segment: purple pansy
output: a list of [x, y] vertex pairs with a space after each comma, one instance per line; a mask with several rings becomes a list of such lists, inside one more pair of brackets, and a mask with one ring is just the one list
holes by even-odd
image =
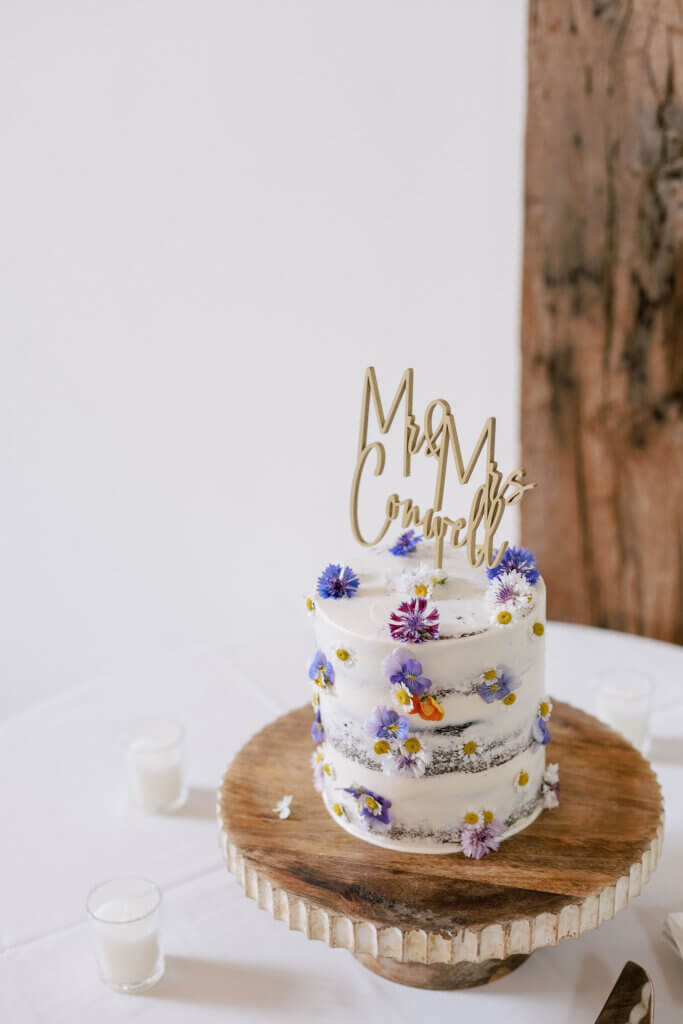
[[367, 734], [373, 738], [391, 740], [402, 740], [406, 737], [409, 727], [409, 722], [407, 718], [399, 714], [391, 708], [381, 706], [374, 709], [372, 716], [365, 722], [364, 727]]
[[315, 744], [319, 744], [323, 742], [325, 738], [325, 731], [322, 723], [320, 710], [317, 710], [314, 719], [311, 729], [311, 736]]
[[463, 853], [467, 858], [481, 859], [489, 853], [497, 851], [504, 831], [504, 826], [498, 819], [494, 818], [489, 822], [473, 825], [465, 825], [462, 830], [460, 838]]
[[402, 557], [407, 555], [416, 549], [418, 543], [423, 539], [423, 535], [416, 536], [415, 530], [411, 529], [400, 535], [393, 546], [388, 549], [390, 553], [396, 556]]
[[329, 564], [320, 575], [317, 582], [317, 594], [324, 599], [331, 598], [336, 599], [353, 597], [358, 589], [360, 580], [349, 566], [343, 568], [338, 564]]
[[551, 741], [551, 733], [547, 723], [546, 719], [539, 715], [538, 715], [535, 720], [532, 727], [532, 736], [535, 742], [543, 747]]
[[524, 547], [508, 547], [505, 552], [498, 566], [487, 570], [488, 578], [493, 579], [506, 572], [516, 571], [525, 577], [528, 583], [533, 585], [538, 581], [540, 574], [536, 564], [536, 559], [532, 552]]
[[382, 671], [393, 685], [403, 685], [413, 696], [422, 697], [431, 687], [431, 680], [422, 675], [422, 664], [415, 659], [404, 659], [397, 650], [382, 661]]
[[308, 671], [308, 676], [315, 684], [324, 689], [333, 687], [335, 676], [333, 667], [322, 651], [317, 650], [309, 662]]
[[391, 816], [389, 810], [391, 806], [391, 801], [361, 786], [350, 786], [343, 790], [350, 794], [356, 799], [362, 824], [378, 831], [385, 831], [389, 829], [391, 821]]
[[389, 629], [393, 638], [403, 643], [411, 643], [415, 644], [438, 639], [439, 631], [439, 612], [436, 607], [427, 613], [427, 599], [420, 597], [401, 603], [397, 611], [391, 613], [389, 624]]
[[503, 670], [490, 680], [484, 678], [479, 685], [476, 692], [488, 704], [502, 700], [519, 687], [519, 682]]

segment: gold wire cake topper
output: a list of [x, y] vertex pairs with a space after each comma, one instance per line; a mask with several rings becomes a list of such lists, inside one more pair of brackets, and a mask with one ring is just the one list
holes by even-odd
[[[506, 508], [519, 502], [527, 491], [535, 487], [535, 483], [524, 483], [525, 469], [519, 466], [503, 479], [495, 458], [496, 419], [488, 417], [466, 465], [464, 461], [453, 415], [448, 401], [439, 398], [431, 400], [425, 410], [423, 428], [419, 427], [413, 414], [413, 368], [405, 369], [386, 416], [380, 395], [374, 367], [368, 367], [364, 378], [357, 460], [352, 481], [350, 507], [352, 530], [357, 541], [364, 546], [374, 546], [381, 542], [393, 522], [401, 516], [402, 529], [421, 526], [426, 539], [434, 539], [434, 568], [442, 568], [444, 542], [450, 531], [449, 543], [454, 547], [465, 547], [469, 563], [476, 568], [485, 561], [490, 569], [499, 564], [508, 546], [507, 540], [495, 545], [494, 538]], [[376, 536], [368, 541], [361, 532], [358, 513], [358, 501], [361, 478], [371, 452], [375, 453], [374, 476], [382, 475], [386, 460], [385, 445], [379, 440], [368, 442], [369, 412], [372, 399], [380, 434], [388, 434], [403, 399], [404, 406], [403, 477], [410, 476], [411, 458], [423, 448], [426, 456], [436, 459], [437, 469], [432, 505], [423, 513], [411, 498], [401, 498], [396, 492], [388, 496], [385, 508], [385, 520]], [[468, 517], [450, 518], [442, 513], [446, 476], [450, 450], [455, 465], [458, 482], [463, 485], [469, 481], [484, 449], [486, 450], [485, 478], [475, 492]], [[483, 528], [483, 540], [477, 541], [479, 530]], [[435, 424], [435, 414], [441, 417]]]

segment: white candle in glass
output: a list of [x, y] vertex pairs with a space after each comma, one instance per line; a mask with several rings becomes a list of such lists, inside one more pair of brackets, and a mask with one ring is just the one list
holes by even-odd
[[89, 894], [87, 906], [99, 969], [103, 980], [117, 991], [130, 992], [144, 990], [159, 981], [164, 972], [164, 961], [159, 932], [160, 924], [161, 891], [155, 884], [141, 879], [118, 879], [100, 885]]
[[611, 726], [642, 752], [647, 748], [653, 689], [653, 681], [647, 674], [629, 669], [609, 669], [598, 674], [595, 704], [598, 717]]
[[184, 736], [182, 727], [175, 723], [158, 719], [150, 719], [137, 722], [130, 731], [126, 743], [126, 756], [131, 800], [147, 811], [173, 811], [182, 806], [188, 797], [185, 779], [184, 748]]

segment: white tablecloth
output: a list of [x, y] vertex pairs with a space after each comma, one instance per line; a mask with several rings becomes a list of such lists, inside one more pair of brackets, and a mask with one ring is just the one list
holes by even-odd
[[[66, 1024], [128, 1020], [152, 1022], [257, 1021], [377, 1022], [391, 1019], [443, 1021], [592, 1022], [627, 958], [646, 967], [655, 982], [658, 1024], [673, 1024], [683, 1019], [683, 967], [660, 935], [667, 910], [683, 908], [683, 707], [654, 715], [652, 757], [664, 790], [667, 818], [664, 854], [658, 870], [635, 903], [597, 931], [537, 952], [517, 972], [486, 988], [460, 992], [429, 992], [393, 985], [363, 969], [346, 951], [333, 950], [289, 931], [247, 899], [223, 865], [217, 844], [213, 798], [224, 769], [240, 745], [268, 720], [308, 699], [307, 681], [282, 679], [276, 669], [257, 685], [244, 673], [248, 651], [181, 651], [59, 695], [0, 725], [0, 794], [3, 822], [0, 875], [0, 1020], [5, 1024]], [[98, 981], [83, 905], [90, 887], [110, 877], [132, 873], [155, 879], [164, 889], [167, 972], [159, 986], [137, 997], [115, 994]], [[678, 681], [683, 689], [683, 649], [583, 627], [551, 624], [548, 633], [548, 677], [551, 694], [591, 710], [596, 670], [619, 665], [644, 668], [661, 680]], [[159, 711], [186, 724], [191, 792], [187, 806], [173, 817], [145, 816], [128, 808], [120, 736], [131, 717]]]

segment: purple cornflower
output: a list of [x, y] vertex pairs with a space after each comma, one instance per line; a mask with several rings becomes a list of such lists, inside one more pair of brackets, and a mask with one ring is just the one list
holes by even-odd
[[536, 559], [532, 552], [524, 547], [508, 547], [505, 552], [498, 566], [487, 569], [487, 574], [490, 579], [495, 578], [504, 573], [515, 570], [525, 577], [528, 583], [532, 585], [537, 582], [540, 574], [536, 564]]
[[340, 564], [329, 564], [320, 575], [317, 582], [317, 594], [324, 599], [328, 598], [339, 599], [344, 597], [349, 598], [354, 596], [359, 586], [359, 579], [350, 567], [346, 566], [343, 570]]
[[539, 715], [535, 720], [532, 727], [532, 736], [535, 742], [543, 747], [551, 741], [551, 733], [547, 723], [546, 719]]
[[393, 546], [389, 548], [389, 552], [396, 556], [402, 557], [407, 555], [416, 549], [418, 543], [423, 539], [423, 535], [415, 536], [415, 530], [411, 529], [400, 535]]
[[[493, 675], [492, 672], [487, 672], [477, 688], [478, 695], [488, 704], [503, 700], [511, 694], [519, 685], [518, 681], [504, 671]], [[486, 676], [492, 676], [488, 680]]]
[[315, 744], [319, 744], [323, 742], [325, 738], [325, 731], [322, 723], [320, 710], [317, 710], [314, 719], [311, 729], [311, 736]]
[[334, 669], [332, 665], [325, 656], [324, 652], [317, 650], [309, 662], [308, 671], [308, 677], [318, 686], [323, 689], [327, 689], [333, 687], [335, 678]]
[[438, 639], [439, 629], [439, 612], [436, 607], [426, 615], [427, 602], [426, 598], [418, 597], [400, 604], [398, 611], [392, 612], [389, 623], [389, 629], [393, 638], [403, 643], [412, 643], [416, 644], [432, 640]]
[[374, 709], [372, 716], [365, 722], [364, 727], [366, 733], [373, 738], [391, 740], [402, 740], [406, 737], [409, 727], [409, 721], [405, 716], [401, 716], [391, 708], [381, 706]]
[[382, 661], [382, 671], [393, 685], [403, 685], [413, 696], [422, 697], [431, 687], [431, 680], [422, 675], [422, 666], [420, 662], [414, 659], [403, 659], [400, 652], [396, 651]]
[[463, 853], [467, 858], [481, 859], [489, 853], [497, 851], [505, 828], [498, 819], [494, 818], [489, 822], [473, 825], [465, 825], [462, 830], [460, 839]]
[[362, 824], [377, 831], [386, 831], [390, 828], [391, 818], [389, 810], [391, 806], [391, 801], [361, 786], [350, 786], [343, 790], [352, 795], [357, 801]]
[[519, 600], [521, 591], [524, 586], [524, 577], [520, 574], [516, 574], [512, 575], [505, 573], [495, 579], [491, 585], [494, 598], [497, 603], [505, 605], [511, 604], [515, 606]]

